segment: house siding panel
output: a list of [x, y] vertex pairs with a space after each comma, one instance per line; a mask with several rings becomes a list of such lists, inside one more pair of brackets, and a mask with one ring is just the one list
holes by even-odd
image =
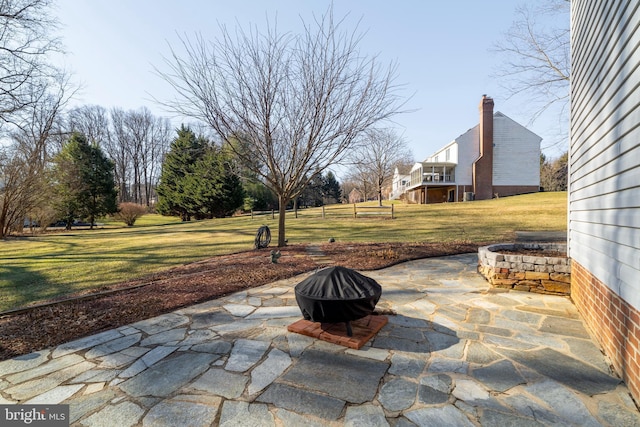
[[[615, 291], [620, 288], [622, 281], [620, 275], [621, 269], [629, 266], [633, 258], [632, 252], [628, 250], [630, 246], [615, 242], [618, 233], [622, 234], [625, 230], [618, 230], [617, 232], [607, 233], [605, 227], [600, 227], [594, 232], [588, 224], [582, 224], [574, 229], [571, 237], [573, 245], [588, 245], [590, 249], [590, 257], [599, 259], [604, 262], [594, 263], [592, 272], [599, 272], [598, 278], [609, 285]], [[618, 266], [612, 269], [613, 264]]]
[[[601, 194], [596, 198], [592, 195], [588, 197], [582, 197], [581, 204], [581, 208], [586, 210], [609, 209], [613, 209], [634, 208], [638, 206], [638, 201], [639, 197], [637, 189], [629, 189], [621, 191], [613, 193]], [[582, 189], [586, 192], [587, 189]]]
[[[640, 205], [640, 89], [640, 3], [618, 0], [573, 0], [572, 5], [572, 54], [571, 111], [569, 171], [569, 254], [572, 259], [572, 297], [589, 326], [636, 399], [640, 399], [640, 379], [635, 365], [631, 361], [640, 361], [640, 349], [628, 343], [640, 341], [640, 331], [631, 320], [640, 318]], [[613, 306], [625, 308], [621, 311], [607, 309]]]
[[475, 161], [479, 156], [479, 128], [476, 126], [458, 137], [456, 141], [458, 145], [458, 164], [456, 170], [456, 183], [459, 185], [465, 185], [469, 186], [473, 184], [472, 173], [472, 168]]
[[[579, 204], [589, 198], [594, 198], [599, 199], [603, 195], [622, 193], [628, 191], [632, 191], [637, 193], [639, 180], [637, 168], [633, 168], [612, 176], [598, 180], [590, 180], [585, 184], [584, 180], [578, 180], [574, 179], [571, 181], [574, 185], [575, 194], [572, 193], [571, 202], [575, 204], [576, 209], [583, 209]], [[620, 207], [616, 204], [611, 209], [616, 209]], [[595, 203], [600, 203], [597, 199]], [[595, 202], [592, 199], [591, 204]]]
[[[438, 161], [443, 162], [457, 163], [458, 158], [457, 157], [457, 145], [456, 141], [452, 141], [452, 142], [444, 147], [439, 151], [434, 154], [429, 160], [434, 161], [435, 158], [438, 158]], [[449, 155], [447, 157], [447, 150]]]
[[[580, 12], [583, 20], [592, 24], [592, 32], [600, 39], [591, 41], [592, 45], [583, 45], [587, 40], [577, 40], [574, 32], [574, 48], [573, 67], [585, 79], [575, 78], [572, 90], [570, 184], [571, 188], [569, 224], [582, 228], [584, 212], [597, 212], [600, 197], [639, 190], [640, 186], [640, 147], [637, 130], [640, 120], [639, 100], [640, 96], [640, 72], [629, 64], [640, 64], [640, 56], [635, 49], [640, 46], [640, 38], [629, 32], [629, 28], [637, 28], [640, 23], [638, 8], [622, 7], [620, 1], [611, 2], [611, 6], [618, 13], [611, 16], [590, 16], [588, 12], [604, 11], [585, 1], [584, 7], [577, 7], [584, 2], [577, 2], [573, 14]], [[613, 217], [617, 217], [629, 227], [640, 228], [640, 220], [629, 220], [629, 213], [615, 203], [616, 197], [609, 196], [607, 201]], [[588, 269], [601, 258], [589, 256], [589, 246], [570, 246], [570, 255]], [[630, 254], [623, 258], [640, 260], [640, 248], [625, 247]], [[610, 252], [617, 250], [615, 236], [610, 236]], [[597, 229], [603, 225], [597, 221], [590, 221], [588, 227]], [[623, 11], [635, 13], [625, 20], [620, 16]], [[603, 46], [609, 50], [609, 55], [603, 55], [600, 51]], [[604, 63], [592, 60], [592, 54], [603, 59]], [[629, 56], [633, 51], [637, 57], [633, 62]], [[631, 268], [640, 269], [637, 263]], [[640, 206], [640, 199], [636, 205]]]
[[628, 228], [627, 233], [636, 233], [638, 229], [638, 222], [640, 221], [636, 208], [626, 208], [622, 209], [596, 209], [572, 212], [572, 221], [578, 223], [583, 222], [594, 228], [594, 225], [600, 226], [611, 225], [621, 228]]
[[540, 144], [541, 138], [502, 114], [498, 113], [494, 116], [494, 139], [493, 186], [528, 186], [539, 187], [540, 181], [540, 170], [539, 166], [540, 156]]

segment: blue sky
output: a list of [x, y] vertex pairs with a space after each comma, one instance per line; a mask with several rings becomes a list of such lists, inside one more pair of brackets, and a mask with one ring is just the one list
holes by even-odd
[[[556, 145], [558, 114], [553, 110], [530, 125], [533, 109], [525, 97], [507, 99], [508, 95], [492, 75], [502, 58], [490, 50], [512, 24], [517, 1], [493, 0], [421, 1], [335, 0], [334, 15], [339, 18], [348, 14], [346, 21], [350, 28], [356, 25], [364, 34], [360, 47], [364, 53], [378, 56], [383, 63], [394, 61], [398, 64], [397, 83], [405, 85], [404, 94], [411, 97], [406, 107], [417, 111], [396, 117], [396, 128], [408, 142], [416, 161], [422, 160], [453, 139], [478, 123], [478, 105], [483, 94], [494, 97], [495, 108], [543, 137], [542, 150], [550, 157], [557, 157], [561, 152]], [[326, 11], [331, 2], [327, 0], [243, 0], [225, 1], [187, 0], [179, 2], [174, 0], [58, 0], [57, 10], [62, 27], [60, 32], [67, 51], [64, 62], [84, 88], [73, 104], [98, 104], [107, 108], [116, 107], [135, 109], [145, 106], [157, 115], [170, 116], [150, 99], [167, 99], [173, 96], [170, 87], [152, 71], [154, 66], [163, 68], [163, 57], [169, 54], [168, 44], [179, 47], [178, 34], [192, 36], [198, 32], [206, 39], [217, 38], [220, 23], [232, 29], [237, 25], [264, 27], [268, 17], [271, 22], [277, 18], [278, 26], [283, 31], [300, 31], [302, 20], [308, 21]]]

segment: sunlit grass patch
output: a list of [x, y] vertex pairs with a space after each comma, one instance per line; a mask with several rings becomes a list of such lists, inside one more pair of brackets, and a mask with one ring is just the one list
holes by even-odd
[[[183, 264], [218, 255], [252, 250], [256, 231], [263, 224], [271, 227], [272, 247], [277, 238], [277, 219], [262, 215], [253, 219], [248, 216], [188, 222], [152, 214], [140, 217], [132, 228], [121, 223], [105, 222], [105, 227], [94, 230], [75, 230], [0, 241], [0, 311], [41, 300], [128, 280]], [[286, 233], [289, 244], [324, 243], [330, 238], [343, 242], [444, 242], [465, 241], [481, 243], [514, 240], [516, 230], [566, 231], [566, 193], [541, 193], [481, 201], [425, 205], [394, 204], [394, 220], [384, 216], [353, 218], [353, 204], [326, 206], [322, 218], [322, 208], [299, 210], [297, 219], [292, 212], [287, 213]], [[374, 256], [393, 256], [393, 254], [377, 254]]]

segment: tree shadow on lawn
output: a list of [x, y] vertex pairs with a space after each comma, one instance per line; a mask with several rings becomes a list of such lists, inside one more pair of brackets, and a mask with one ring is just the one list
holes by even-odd
[[44, 300], [57, 294], [61, 286], [51, 282], [43, 275], [30, 269], [13, 265], [4, 265], [0, 267], [0, 277], [5, 278], [10, 278], [5, 285], [0, 284], [0, 311], [23, 306], [31, 302], [38, 300]]

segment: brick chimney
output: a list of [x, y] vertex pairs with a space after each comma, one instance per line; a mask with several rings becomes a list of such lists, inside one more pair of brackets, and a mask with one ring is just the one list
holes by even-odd
[[493, 99], [483, 94], [479, 107], [480, 112], [479, 135], [480, 140], [479, 143], [480, 156], [473, 164], [473, 190], [475, 194], [475, 200], [491, 199], [493, 196], [493, 182], [492, 178], [493, 166], [493, 112], [494, 104]]

